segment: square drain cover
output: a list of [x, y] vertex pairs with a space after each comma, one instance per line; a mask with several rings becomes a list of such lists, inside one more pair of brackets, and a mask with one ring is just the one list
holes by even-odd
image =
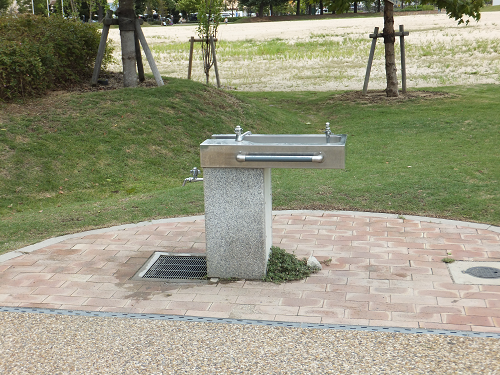
[[142, 280], [146, 279], [151, 280], [162, 281], [177, 280], [175, 281], [190, 280], [201, 280], [205, 278], [207, 274], [206, 256], [198, 254], [163, 253], [157, 252], [143, 265], [133, 278], [135, 280]]
[[486, 285], [500, 285], [500, 277], [498, 277], [498, 271], [500, 271], [500, 262], [463, 261], [456, 261], [456, 262], [448, 264], [448, 268], [453, 280], [457, 284]]

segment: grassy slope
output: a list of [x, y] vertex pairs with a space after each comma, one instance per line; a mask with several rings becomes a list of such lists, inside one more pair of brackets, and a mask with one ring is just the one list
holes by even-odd
[[499, 86], [446, 89], [454, 92], [451, 97], [431, 100], [416, 99], [391, 104], [344, 101], [337, 93], [224, 93], [190, 81], [171, 79], [165, 87], [150, 89], [126, 89], [95, 93], [71, 94], [35, 101], [23, 106], [10, 105], [1, 107], [0, 127], [0, 252], [21, 247], [48, 237], [93, 228], [164, 217], [203, 213], [203, 187], [201, 183], [180, 187], [192, 166], [199, 166], [199, 144], [213, 133], [230, 133], [237, 124], [256, 133], [320, 133], [329, 120], [335, 133], [348, 133], [347, 169], [343, 170], [273, 170], [273, 201], [275, 208], [345, 209], [425, 215], [500, 224], [499, 165], [500, 160], [498, 121], [500, 110], [494, 99], [500, 96]]

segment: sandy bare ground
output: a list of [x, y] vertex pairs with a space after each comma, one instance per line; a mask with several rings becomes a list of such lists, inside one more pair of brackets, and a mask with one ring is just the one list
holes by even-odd
[[[371, 41], [368, 36], [376, 27], [383, 28], [383, 17], [369, 18], [328, 19], [220, 25], [219, 39], [227, 43], [218, 49], [218, 61], [222, 85], [239, 90], [263, 91], [296, 90], [362, 90]], [[471, 21], [469, 25], [459, 25], [444, 14], [395, 16], [395, 25], [403, 25], [410, 34], [405, 40], [408, 88], [453, 85], [466, 85], [482, 83], [500, 83], [500, 12], [484, 12], [479, 22]], [[143, 31], [153, 52], [157, 64], [162, 75], [183, 78], [187, 77], [189, 38], [196, 35], [196, 25], [176, 25], [167, 27], [146, 27]], [[245, 48], [245, 42], [252, 47], [276, 39], [283, 40], [290, 44], [301, 42], [319, 43], [326, 40], [339, 42], [342, 46], [340, 50], [294, 56], [284, 55], [280, 58], [263, 54], [247, 56], [235, 54], [231, 46], [237, 44], [241, 50]], [[385, 77], [382, 39], [379, 40], [370, 78], [370, 89], [385, 89]], [[198, 48], [195, 53], [195, 63], [193, 69], [193, 79], [204, 83], [204, 77], [201, 64], [201, 53]], [[109, 33], [117, 48], [115, 55], [120, 62], [119, 31], [113, 28]], [[115, 63], [110, 69], [121, 71], [121, 66]], [[399, 41], [396, 42], [397, 58], [399, 62]]]

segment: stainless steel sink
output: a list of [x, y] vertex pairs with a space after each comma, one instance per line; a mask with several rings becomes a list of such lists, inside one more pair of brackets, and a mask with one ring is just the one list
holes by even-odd
[[345, 149], [347, 135], [295, 134], [291, 135], [285, 134], [274, 135], [256, 134], [242, 135], [240, 142], [234, 134], [216, 134], [204, 141], [200, 146], [201, 167], [229, 168], [302, 168], [325, 169], [345, 169]]

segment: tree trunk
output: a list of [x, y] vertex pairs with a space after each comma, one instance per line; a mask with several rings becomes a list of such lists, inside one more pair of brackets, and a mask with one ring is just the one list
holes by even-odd
[[323, 6], [323, 1], [321, 0], [319, 4], [320, 8], [320, 15], [323, 15], [324, 14], [323, 10], [324, 4]]
[[399, 97], [398, 89], [397, 72], [395, 60], [395, 52], [394, 48], [395, 40], [394, 21], [393, 14], [393, 5], [390, 1], [384, 0], [384, 27], [383, 31], [385, 50], [385, 63], [387, 84], [386, 93], [388, 97]]
[[103, 18], [104, 18], [104, 7], [101, 5], [99, 5], [98, 8], [98, 22], [101, 23]]
[[357, 13], [358, 6], [358, 2], [356, 0], [354, 3], [354, 8], [353, 12], [356, 13]]
[[136, 57], [135, 46], [135, 27], [134, 23], [135, 21], [134, 0], [119, 0], [119, 8], [116, 12], [118, 16], [121, 42], [123, 72], [124, 76], [124, 87], [137, 87]]
[[377, 12], [379, 12], [380, 14], [381, 10], [381, 0], [377, 0]]
[[299, 16], [300, 14], [300, 0], [297, 0], [297, 8], [296, 15]]
[[264, 13], [264, 4], [262, 1], [259, 5], [259, 18], [263, 18], [264, 16], [263, 11]]

